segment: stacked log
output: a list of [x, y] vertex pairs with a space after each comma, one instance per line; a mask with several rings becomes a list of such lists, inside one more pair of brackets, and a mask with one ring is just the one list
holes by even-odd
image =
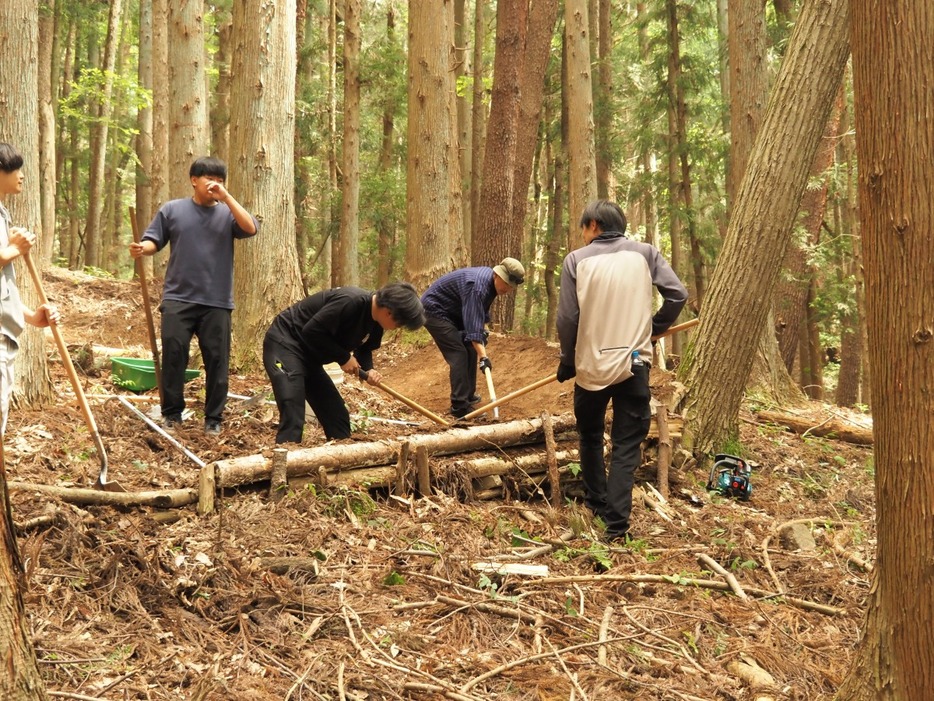
[[[431, 434], [406, 436], [393, 441], [365, 442], [325, 445], [288, 451], [285, 460], [285, 478], [293, 488], [310, 481], [323, 486], [361, 486], [392, 489], [394, 493], [405, 493], [409, 485], [417, 484], [414, 456], [421, 454], [431, 458], [496, 449], [498, 456], [452, 461], [443, 468], [429, 469], [428, 483], [422, 476], [421, 493], [440, 487], [444, 491], [478, 496], [471, 481], [513, 474], [520, 475], [535, 487], [547, 478], [548, 458], [545, 448], [545, 420], [537, 418], [487, 425], [478, 425]], [[202, 468], [200, 475], [198, 513], [205, 514], [214, 511], [216, 491], [272, 480], [273, 462], [271, 455], [258, 454], [213, 462]], [[576, 435], [573, 416], [567, 414], [552, 418], [551, 422], [556, 444], [555, 455], [560, 468], [576, 460]], [[679, 434], [680, 428], [670, 427], [672, 434]], [[529, 446], [534, 446], [535, 453], [527, 455]]]

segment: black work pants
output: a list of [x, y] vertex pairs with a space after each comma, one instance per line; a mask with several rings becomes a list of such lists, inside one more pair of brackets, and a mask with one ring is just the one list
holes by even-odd
[[[620, 538], [628, 532], [632, 503], [632, 492], [635, 470], [641, 463], [641, 444], [648, 432], [651, 418], [649, 379], [649, 366], [634, 366], [634, 376], [625, 381], [593, 392], [575, 385], [574, 408], [580, 440], [580, 459], [588, 507], [605, 522], [607, 539]], [[611, 432], [612, 449], [608, 474], [604, 458], [604, 437], [606, 409], [611, 400], [614, 405]]]
[[351, 428], [349, 412], [333, 381], [321, 364], [310, 362], [297, 348], [294, 343], [284, 338], [272, 326], [265, 336], [263, 346], [263, 363], [271, 382], [280, 420], [275, 443], [301, 443], [305, 421], [305, 402], [307, 401], [318, 420], [328, 440], [351, 437]]
[[425, 327], [434, 340], [449, 367], [451, 410], [456, 414], [460, 412], [467, 413], [471, 407], [470, 397], [476, 393], [477, 371], [477, 354], [472, 342], [464, 340], [464, 333], [453, 324], [443, 319], [427, 316]]
[[226, 404], [229, 384], [228, 380], [231, 343], [231, 310], [197, 304], [166, 300], [161, 305], [162, 362], [161, 367], [163, 399], [162, 416], [179, 416], [185, 408], [184, 391], [184, 376], [189, 360], [191, 339], [197, 335], [205, 371], [205, 398], [204, 413], [206, 421], [221, 421]]

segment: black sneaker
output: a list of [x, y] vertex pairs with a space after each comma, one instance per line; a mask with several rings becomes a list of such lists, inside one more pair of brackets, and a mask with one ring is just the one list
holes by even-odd
[[478, 403], [481, 399], [481, 396], [477, 394], [474, 394], [470, 396], [468, 400], [470, 404], [474, 404]]
[[221, 422], [216, 420], [206, 420], [204, 426], [204, 433], [207, 435], [219, 435], [221, 432]]
[[163, 428], [168, 431], [174, 430], [180, 427], [182, 422], [182, 417], [178, 414], [171, 415], [165, 415], [162, 420]]
[[464, 417], [473, 410], [469, 407], [465, 408], [456, 410], [452, 407], [450, 408], [448, 413], [452, 416], [459, 419]]

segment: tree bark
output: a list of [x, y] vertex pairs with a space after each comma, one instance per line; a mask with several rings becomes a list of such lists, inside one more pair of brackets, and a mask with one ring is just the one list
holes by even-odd
[[[15, 146], [23, 156], [25, 185], [22, 193], [5, 199], [15, 225], [41, 233], [42, 220], [40, 199], [38, 107], [38, 3], [34, 0], [8, 0], [0, 3], [0, 56], [18, 56], [18, 61], [0, 60], [0, 123], [4, 140]], [[43, 333], [35, 327], [27, 325], [19, 339], [20, 350], [16, 360], [16, 387], [13, 407], [21, 405], [35, 406], [47, 403], [52, 399], [52, 386], [48, 370]], [[20, 258], [13, 262], [24, 306], [34, 309], [38, 304], [38, 297]], [[36, 264], [41, 267], [49, 264], [36, 252]]]
[[[44, 701], [47, 697], [39, 671], [35, 653], [29, 634], [22, 595], [24, 572], [17, 545], [10, 501], [8, 493], [2, 443], [0, 443], [0, 661], [0, 698], [18, 701]], [[10, 26], [2, 24], [4, 10], [0, 9], [0, 26]], [[0, 36], [0, 46], [5, 42]]]
[[849, 12], [845, 0], [821, 0], [804, 5], [770, 98], [769, 106], [739, 191], [721, 254], [712, 278], [696, 342], [684, 357], [680, 372], [689, 389], [683, 403], [688, 419], [687, 444], [699, 452], [710, 452], [735, 434], [738, 411], [755, 355], [756, 344], [736, 341], [760, 337], [768, 315], [770, 295], [778, 276], [806, 179], [839, 86], [848, 53]]
[[208, 122], [208, 103], [206, 89], [203, 14], [203, 0], [186, 0], [182, 2], [167, 2], [169, 27], [167, 38], [170, 61], [167, 56], [168, 73], [169, 139], [168, 152], [170, 168], [168, 178], [170, 198], [190, 197], [192, 190], [188, 174], [193, 159], [210, 154], [210, 130]]
[[934, 281], [934, 180], [931, 176], [931, 145], [934, 141], [931, 83], [925, 79], [934, 63], [934, 4], [897, 0], [884, 3], [851, 0], [855, 119], [866, 291], [869, 346], [873, 349], [872, 384], [875, 449], [877, 559], [867, 597], [865, 622], [854, 662], [836, 697], [842, 701], [889, 701], [928, 698], [934, 688], [934, 589], [930, 564], [934, 558], [934, 542], [931, 538], [931, 505], [934, 501], [934, 434], [931, 421], [934, 410], [934, 323], [931, 304]]
[[812, 418], [776, 411], [759, 411], [756, 415], [760, 422], [777, 424], [785, 427], [796, 433], [830, 438], [858, 445], [873, 445], [873, 432], [871, 428], [864, 428], [833, 417], [815, 422]]
[[99, 119], [91, 125], [90, 162], [88, 181], [88, 199], [85, 232], [85, 260], [87, 265], [94, 267], [101, 267], [101, 258], [103, 191], [104, 187], [109, 124], [113, 109], [112, 94], [123, 6], [123, 0], [111, 0], [109, 8], [108, 25], [104, 56], [101, 67], [103, 74], [103, 84], [99, 105], [95, 108]]
[[[439, 0], [429, 3], [409, 0], [408, 105], [408, 142], [406, 192], [407, 235], [405, 278], [421, 291], [435, 279], [460, 264], [455, 247], [457, 240], [463, 241], [459, 182], [456, 190], [451, 187], [452, 180], [459, 179], [459, 160], [450, 158], [456, 151], [457, 117], [449, 50], [453, 42], [453, 0]], [[456, 179], [451, 170], [457, 169]]]
[[55, 40], [57, 17], [61, 8], [57, 8], [55, 0], [47, 0], [40, 10], [39, 36], [44, 38], [39, 44], [38, 86], [39, 104], [38, 110], [39, 126], [39, 176], [41, 224], [38, 240], [37, 257], [45, 261], [51, 261], [56, 232], [56, 213], [55, 209], [57, 180], [55, 176], [56, 156], [56, 137], [55, 114], [53, 99], [53, 50], [56, 44]]
[[[494, 61], [491, 106], [487, 127], [486, 150], [484, 157], [479, 217], [476, 221], [471, 250], [472, 265], [496, 265], [504, 256], [521, 257], [521, 223], [514, 220], [514, 191], [522, 186], [516, 178], [520, 99], [520, 83], [527, 46], [529, 11], [528, 0], [501, 0], [497, 4], [496, 49]], [[523, 195], [527, 195], [528, 183], [527, 178]]]
[[567, 157], [568, 179], [568, 214], [569, 218], [568, 251], [584, 245], [576, 225], [586, 204], [595, 199], [597, 194], [591, 62], [589, 43], [589, 28], [587, 0], [565, 0], [566, 82], [568, 109]]
[[257, 367], [261, 360], [262, 341], [270, 319], [303, 295], [295, 244], [294, 175], [295, 55], [295, 0], [282, 0], [274, 5], [258, 0], [238, 0], [234, 7], [232, 36], [235, 43], [231, 108], [231, 168], [229, 186], [236, 199], [263, 222], [258, 236], [236, 242], [235, 271], [235, 301], [232, 362], [235, 367]]
[[[135, 183], [135, 195], [136, 227], [139, 232], [145, 231], [153, 212], [153, 105], [150, 104], [139, 108], [137, 112], [135, 148], [137, 159]], [[153, 4], [151, 0], [139, 0], [139, 40], [137, 72], [139, 85], [143, 88], [153, 90], [154, 67], [153, 60]], [[151, 277], [153, 266], [152, 256], [145, 256], [140, 259], [142, 263], [144, 274]]]
[[342, 211], [335, 255], [335, 261], [341, 284], [360, 285], [359, 253], [360, 155], [360, 64], [361, 30], [360, 23], [361, 5], [360, 0], [345, 0], [344, 8], [343, 101], [342, 180]]

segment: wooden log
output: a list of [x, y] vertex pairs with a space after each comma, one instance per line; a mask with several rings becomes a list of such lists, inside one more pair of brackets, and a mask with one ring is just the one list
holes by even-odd
[[216, 481], [216, 471], [214, 463], [210, 463], [200, 470], [199, 477], [198, 502], [197, 511], [198, 515], [205, 515], [214, 511], [215, 507]]
[[417, 472], [417, 479], [418, 491], [422, 497], [426, 497], [431, 496], [431, 480], [427, 448], [422, 445], [416, 446], [415, 460]]
[[666, 405], [660, 404], [656, 411], [656, 423], [658, 431], [658, 442], [657, 481], [659, 492], [665, 499], [669, 499], [669, 469], [671, 462], [672, 446], [668, 428], [668, 411]]
[[556, 454], [556, 444], [552, 418], [549, 413], [543, 411], [542, 418], [546, 452], [546, 460], [550, 485], [550, 500], [552, 508], [559, 509], [562, 503], [561, 496], [560, 479]]
[[170, 508], [184, 506], [198, 501], [198, 491], [194, 489], [183, 489], [116, 493], [87, 488], [74, 488], [18, 482], [9, 482], [9, 490], [18, 491], [36, 492], [54, 497], [68, 503], [84, 505], [141, 506], [149, 506], [161, 508]]
[[[422, 445], [430, 455], [446, 455], [488, 449], [492, 444], [501, 447], [539, 443], [543, 441], [543, 431], [540, 419], [516, 421], [493, 425], [458, 428], [435, 434], [414, 435], [406, 438], [415, 450]], [[381, 466], [397, 462], [400, 443], [395, 441], [345, 444], [333, 444], [289, 451], [287, 458], [287, 473], [290, 478], [315, 474], [322, 465], [330, 472], [351, 468]], [[230, 487], [271, 479], [271, 460], [262, 454], [258, 454], [214, 462], [216, 487]], [[574, 427], [574, 419], [569, 414], [555, 418], [555, 432], [561, 433]]]
[[273, 451], [270, 486], [270, 498], [274, 501], [280, 501], [285, 494], [288, 488], [287, 471], [287, 458], [288, 450], [284, 448], [275, 448]]
[[392, 493], [402, 498], [407, 499], [410, 494], [409, 469], [410, 441], [403, 441], [400, 446], [399, 455], [396, 467], [396, 478], [393, 487]]
[[780, 412], [763, 410], [756, 413], [758, 421], [765, 423], [773, 423], [783, 426], [796, 433], [831, 438], [858, 445], [873, 445], [872, 429], [855, 425], [833, 415], [822, 421], [817, 421], [811, 417], [790, 414]]

